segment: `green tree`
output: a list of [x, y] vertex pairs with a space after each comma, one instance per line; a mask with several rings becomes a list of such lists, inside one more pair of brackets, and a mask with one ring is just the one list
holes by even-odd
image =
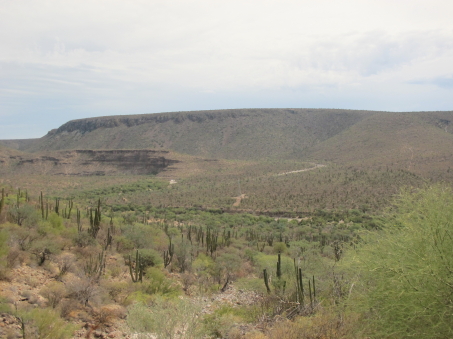
[[12, 222], [16, 223], [21, 226], [23, 225], [29, 227], [33, 227], [38, 223], [39, 219], [39, 214], [33, 206], [25, 204], [26, 205], [15, 206], [9, 209], [9, 217]]

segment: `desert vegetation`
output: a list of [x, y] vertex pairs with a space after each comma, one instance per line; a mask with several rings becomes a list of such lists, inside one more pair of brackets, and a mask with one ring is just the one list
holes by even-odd
[[[253, 123], [259, 117], [278, 126], [279, 118], [261, 110], [220, 113], [177, 113], [166, 115], [90, 119], [68, 123], [34, 143], [7, 141], [23, 151], [0, 147], [0, 338], [201, 338], [249, 339], [304, 338], [452, 338], [451, 299], [452, 246], [451, 225], [453, 203], [450, 134], [445, 128], [450, 115], [445, 113], [394, 116], [390, 113], [323, 111], [317, 117], [305, 110], [282, 110], [289, 120], [271, 132], [249, 143], [249, 135], [233, 124], [237, 121], [268, 132], [270, 127]], [[161, 150], [134, 151], [125, 149], [136, 142], [145, 149], [147, 139], [126, 139], [146, 134], [151, 122], [161, 128], [154, 137], [159, 149], [170, 144], [187, 154]], [[85, 150], [95, 142], [106, 146], [119, 130], [123, 135], [122, 150]], [[198, 131], [228, 121], [195, 141], [189, 131]], [[303, 135], [291, 140], [296, 121], [306, 123]], [[76, 144], [86, 151], [47, 151], [53, 148], [62, 149]], [[26, 147], [42, 148], [45, 153], [24, 153]], [[55, 136], [62, 132], [68, 140], [58, 145]], [[85, 134], [69, 134], [83, 128]], [[203, 143], [209, 144], [209, 151], [200, 148]], [[270, 153], [262, 157], [267, 147]]]
[[110, 196], [122, 192], [132, 195], [151, 189], [158, 192], [167, 189], [151, 180], [91, 190], [69, 198], [30, 194], [26, 189], [17, 189], [9, 185], [2, 185], [0, 247], [3, 322], [15, 324], [5, 336], [21, 335], [28, 338], [70, 338], [77, 335], [119, 338], [134, 335], [145, 338], [151, 333], [159, 338], [360, 338], [367, 337], [398, 338], [416, 336], [443, 338], [451, 336], [450, 300], [449, 212], [453, 199], [451, 190], [442, 185], [402, 191], [389, 207], [380, 209], [317, 209], [300, 216], [225, 211], [219, 208], [149, 206], [120, 209], [106, 204]]

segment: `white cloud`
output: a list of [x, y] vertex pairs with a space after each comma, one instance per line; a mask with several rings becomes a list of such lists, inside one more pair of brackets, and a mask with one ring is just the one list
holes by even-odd
[[[32, 103], [40, 103], [31, 110], [39, 113], [50, 107], [73, 114], [62, 119], [113, 113], [135, 113], [172, 110], [176, 95], [181, 106], [187, 103], [187, 109], [206, 108], [206, 94], [220, 101], [209, 100], [210, 108], [224, 108], [228, 103], [225, 98], [234, 96], [239, 102], [230, 102], [230, 108], [246, 102], [249, 107], [260, 107], [259, 92], [264, 91], [275, 99], [268, 102], [280, 107], [296, 102], [301, 92], [312, 94], [311, 107], [323, 107], [327, 97], [341, 105], [357, 107], [357, 102], [370, 103], [370, 109], [375, 109], [380, 94], [390, 89], [395, 96], [400, 91], [402, 101], [398, 107], [414, 107], [405, 97], [415, 87], [412, 83], [421, 79], [440, 79], [453, 73], [453, 25], [449, 14], [453, 12], [453, 2], [445, 0], [424, 1], [420, 0], [351, 0], [345, 1], [323, 0], [312, 1], [302, 0], [197, 0], [151, 1], [89, 0], [0, 1], [0, 114], [26, 114]], [[429, 92], [416, 98], [428, 104], [430, 95], [438, 101], [437, 94]], [[359, 87], [362, 98], [353, 98]], [[193, 93], [201, 93], [199, 99]]]

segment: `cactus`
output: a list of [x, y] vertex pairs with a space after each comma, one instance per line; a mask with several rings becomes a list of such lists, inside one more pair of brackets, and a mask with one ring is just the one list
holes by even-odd
[[133, 269], [132, 264], [131, 256], [129, 254], [129, 260], [128, 264], [130, 271], [131, 278], [134, 283], [139, 281], [142, 282], [143, 273], [144, 267], [143, 263], [141, 262], [141, 258], [137, 249], [136, 254], [135, 266]]
[[174, 244], [171, 243], [171, 236], [170, 239], [169, 246], [167, 251], [164, 251], [163, 260], [164, 258], [164, 268], [165, 268], [171, 263], [174, 253]]
[[282, 280], [281, 263], [281, 255], [282, 254], [278, 253], [277, 270], [276, 272], [277, 278], [278, 279], [275, 283], [278, 290], [280, 292], [284, 294], [285, 293], [286, 285], [286, 281]]
[[91, 209], [90, 207], [89, 212], [87, 216], [89, 216], [90, 220], [90, 226], [93, 227], [94, 223], [93, 215], [92, 211], [92, 207]]
[[[281, 261], [281, 255], [279, 252], [278, 256], [277, 265], [276, 275], [277, 279], [273, 281], [273, 284], [276, 292], [284, 294], [285, 293], [286, 285], [286, 281], [282, 280]], [[271, 291], [269, 287], [269, 277], [266, 269], [264, 269], [263, 272], [265, 285], [266, 285], [267, 292], [270, 293]]]
[[89, 213], [90, 217], [90, 228], [87, 232], [94, 238], [96, 238], [98, 233], [100, 229], [101, 215], [100, 202], [100, 198], [98, 201], [98, 207], [95, 209], [93, 218], [93, 211], [91, 208]]
[[305, 302], [304, 295], [305, 294], [302, 276], [302, 270], [303, 269], [299, 268], [299, 279], [301, 295], [301, 301], [300, 301], [303, 306], [304, 304], [304, 300]]
[[99, 197], [98, 202], [97, 210], [99, 215], [99, 217], [98, 215], [100, 221], [101, 219], [101, 201]]
[[190, 225], [186, 228], [187, 230], [187, 239], [192, 243], [191, 233], [192, 231], [192, 225]]
[[78, 233], [81, 233], [82, 231], [81, 217], [81, 213], [79, 209], [77, 207], [76, 215], [77, 221], [77, 225]]
[[264, 242], [260, 244], [261, 243], [257, 242], [257, 249], [259, 252], [263, 252], [265, 247], [266, 243]]
[[313, 301], [312, 292], [311, 281], [310, 279], [308, 280], [309, 284], [309, 292], [310, 302], [310, 306], [313, 310]]
[[281, 270], [281, 255], [282, 254], [278, 253], [277, 270], [277, 278], [280, 279], [281, 279], [282, 275]]
[[2, 199], [0, 201], [0, 215], [4, 206], [5, 197], [4, 188], [2, 188]]
[[44, 205], [43, 194], [41, 190], [40, 196], [40, 200], [42, 219], [45, 219], [45, 214]]
[[69, 209], [67, 217], [67, 219], [70, 219], [71, 217], [71, 212], [73, 207], [73, 203], [72, 199], [69, 199], [68, 205]]
[[109, 247], [111, 248], [113, 237], [113, 228], [111, 225], [107, 230], [107, 236], [105, 242], [105, 250], [109, 249], [107, 248]]
[[316, 303], [316, 293], [315, 282], [315, 278], [313, 274], [312, 278], [313, 284], [313, 298]]
[[304, 306], [304, 301], [305, 303], [304, 296], [304, 289], [302, 277], [302, 269], [295, 266], [296, 280], [296, 301], [302, 306]]
[[269, 286], [269, 280], [268, 276], [267, 271], [265, 268], [263, 271], [263, 276], [266, 288], [268, 293], [270, 294], [271, 292], [271, 290]]
[[271, 233], [270, 232], [266, 238], [266, 240], [269, 246], [273, 246], [274, 235]]
[[231, 243], [231, 232], [229, 229], [228, 232], [224, 229], [223, 233], [222, 242], [222, 247], [226, 247], [225, 246], [229, 247]]
[[57, 215], [59, 215], [59, 202], [60, 202], [58, 198], [56, 198], [55, 201], [55, 206], [54, 210]]
[[204, 247], [204, 241], [203, 243], [204, 235], [203, 230], [201, 226], [199, 228], [195, 230], [196, 235], [196, 239], [197, 243], [200, 243], [201, 242]]
[[87, 276], [91, 278], [96, 278], [94, 279], [99, 280], [105, 270], [105, 254], [104, 249], [100, 254], [99, 252], [97, 259], [93, 259], [93, 258], [94, 257], [90, 256], [89, 260], [84, 266], [84, 271]]
[[211, 228], [207, 228], [206, 237], [206, 253], [208, 253], [209, 252], [212, 258], [214, 252], [216, 251], [218, 244], [218, 237], [217, 233], [213, 233], [211, 230]]

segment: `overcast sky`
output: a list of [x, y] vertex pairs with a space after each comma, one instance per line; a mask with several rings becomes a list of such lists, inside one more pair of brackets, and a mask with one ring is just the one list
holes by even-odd
[[340, 108], [396, 111], [453, 110], [453, 0], [447, 0], [147, 0], [10, 0], [0, 0], [0, 139], [40, 137], [69, 120], [95, 116], [231, 108]]

